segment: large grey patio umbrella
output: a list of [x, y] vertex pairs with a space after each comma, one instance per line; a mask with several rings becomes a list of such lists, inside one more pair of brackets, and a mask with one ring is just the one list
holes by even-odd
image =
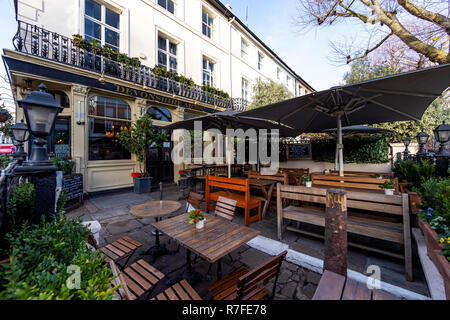
[[[194, 130], [196, 121], [202, 121], [202, 130], [217, 129], [223, 133], [226, 133], [226, 129], [241, 129], [245, 130], [252, 129], [258, 130], [259, 129], [278, 129], [280, 137], [295, 137], [301, 134], [299, 131], [282, 124], [277, 124], [267, 120], [254, 117], [244, 116], [237, 112], [232, 110], [228, 110], [219, 112], [186, 120], [175, 123], [164, 128], [170, 130], [183, 129], [190, 130]], [[231, 177], [231, 150], [228, 150], [228, 142], [227, 145], [228, 176]]]
[[282, 123], [304, 132], [313, 132], [336, 127], [337, 122], [338, 138], [340, 175], [343, 175], [342, 121], [347, 125], [354, 125], [411, 120], [420, 120], [427, 107], [450, 86], [450, 64], [438, 66], [370, 80], [350, 85], [337, 86], [329, 89], [244, 112], [240, 115], [268, 119]]

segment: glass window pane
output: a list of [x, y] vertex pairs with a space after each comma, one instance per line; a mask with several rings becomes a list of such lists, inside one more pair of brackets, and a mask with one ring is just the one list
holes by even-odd
[[85, 18], [85, 32], [86, 36], [89, 36], [96, 39], [101, 41], [101, 25], [92, 21], [89, 19]]
[[122, 146], [119, 142], [118, 137], [121, 131], [126, 130], [130, 127], [131, 123], [127, 122], [114, 121], [102, 119], [95, 119], [91, 117], [89, 119], [89, 161], [104, 160], [112, 160], [131, 159], [131, 154], [125, 149]]
[[105, 28], [105, 43], [115, 47], [119, 47], [120, 38], [119, 33], [116, 32], [109, 29]]
[[170, 41], [169, 47], [170, 53], [174, 55], [178, 54], [177, 53], [177, 45], [171, 42]]
[[158, 54], [158, 64], [161, 68], [161, 66], [166, 67], [167, 67], [167, 55], [161, 51], [159, 51]]
[[158, 38], [158, 48], [163, 50], [166, 51], [167, 51], [167, 43], [166, 39], [161, 37], [160, 35]]
[[208, 19], [207, 14], [204, 10], [202, 13], [202, 21], [205, 23], [207, 23]]
[[172, 122], [171, 114], [169, 110], [165, 108], [155, 107], [151, 107], [147, 109], [147, 113], [149, 114], [152, 119], [162, 121], [168, 122]]
[[209, 62], [205, 59], [203, 59], [203, 69], [207, 69], [207, 62]]
[[174, 14], [174, 2], [170, 0], [167, 0], [167, 10], [173, 14]]
[[106, 9], [106, 24], [107, 24], [117, 29], [121, 28], [120, 27], [120, 15], [108, 9]]
[[207, 27], [203, 22], [202, 27], [202, 33], [205, 35], [207, 35]]
[[177, 69], [177, 62], [176, 58], [172, 57], [170, 57], [170, 68], [172, 71], [176, 71]]
[[101, 5], [98, 4], [90, 0], [85, 0], [85, 14], [98, 20], [101, 21]]
[[166, 9], [166, 1], [168, 0], [158, 0], [158, 4]]

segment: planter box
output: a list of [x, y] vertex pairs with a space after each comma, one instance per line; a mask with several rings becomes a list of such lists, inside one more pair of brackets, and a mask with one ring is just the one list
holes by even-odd
[[425, 240], [427, 247], [427, 253], [430, 259], [435, 265], [442, 277], [443, 277], [446, 295], [447, 299], [450, 300], [450, 263], [444, 255], [440, 254], [442, 251], [442, 245], [438, 241], [438, 236], [436, 232], [432, 229], [429, 223], [423, 221], [419, 218], [419, 225], [424, 235]]
[[134, 192], [138, 194], [149, 193], [151, 190], [151, 183], [153, 178], [152, 177], [148, 177], [136, 178], [135, 176], [134, 181]]
[[421, 199], [419, 195], [415, 192], [414, 192], [407, 190], [408, 197], [409, 199], [410, 209], [411, 213], [416, 214], [422, 213], [421, 212], [421, 211], [418, 207], [421, 203]]

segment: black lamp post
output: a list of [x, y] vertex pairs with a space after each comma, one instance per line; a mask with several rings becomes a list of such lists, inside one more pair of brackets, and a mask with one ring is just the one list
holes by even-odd
[[64, 109], [55, 100], [51, 94], [47, 93], [45, 85], [41, 84], [38, 91], [33, 91], [24, 99], [18, 102], [19, 106], [23, 108], [29, 133], [35, 136], [35, 146], [32, 147], [28, 161], [23, 162], [22, 166], [16, 168], [14, 172], [16, 174], [30, 177], [36, 191], [36, 201], [35, 205], [36, 211], [34, 222], [38, 223], [43, 215], [49, 219], [55, 213], [56, 173], [57, 169], [49, 159], [45, 145], [47, 136], [51, 134], [54, 128], [57, 115]]
[[404, 160], [408, 159], [409, 153], [408, 146], [410, 145], [411, 139], [409, 136], [406, 136], [403, 140], [404, 146], [405, 144], [405, 149], [403, 153], [404, 155]]
[[21, 165], [24, 160], [25, 162], [27, 154], [24, 151], [23, 144], [27, 141], [29, 136], [29, 132], [27, 127], [22, 119], [20, 123], [16, 123], [12, 126], [11, 127], [12, 137], [14, 141], [17, 148], [13, 156], [13, 158], [18, 160], [19, 164]]
[[445, 145], [449, 141], [450, 137], [450, 126], [444, 122], [434, 130], [434, 134], [436, 141], [440, 143], [440, 148], [438, 154], [436, 154], [436, 174], [441, 177], [448, 177], [449, 173], [448, 172], [450, 154], [447, 149]]
[[427, 144], [429, 137], [429, 136], [426, 132], [422, 132], [417, 135], [417, 141], [419, 145], [419, 150], [417, 154], [420, 158], [420, 156], [424, 156], [428, 153], [427, 152], [424, 146]]

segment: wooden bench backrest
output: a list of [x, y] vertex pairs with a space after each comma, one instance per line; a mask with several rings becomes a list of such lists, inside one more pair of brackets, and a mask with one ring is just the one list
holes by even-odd
[[[371, 177], [377, 174], [381, 176], [386, 177], [393, 178], [393, 173], [389, 172], [374, 172], [354, 171], [344, 171], [344, 174], [347, 175], [359, 176], [366, 177]], [[339, 175], [339, 171], [337, 170], [332, 170], [330, 171], [331, 175]]]
[[[350, 188], [372, 190], [383, 191], [379, 186], [390, 179], [382, 179], [364, 176], [346, 176], [342, 177], [335, 175], [312, 174], [311, 177], [312, 184], [318, 186], [328, 186], [334, 188]], [[398, 192], [398, 180], [396, 177], [394, 180], [395, 187], [395, 191]]]
[[215, 213], [218, 216], [220, 216], [230, 221], [232, 221], [234, 217], [236, 206], [237, 201], [235, 200], [230, 199], [226, 198], [220, 196], [216, 202]]
[[225, 189], [230, 190], [240, 191], [242, 192], [249, 193], [249, 183], [248, 179], [240, 179], [230, 178], [211, 176], [207, 175], [206, 178], [206, 188], [208, 193], [210, 187], [216, 187]]
[[252, 292], [256, 290], [260, 283], [264, 284], [274, 277], [276, 277], [274, 283], [273, 290], [275, 289], [280, 268], [281, 264], [287, 253], [287, 251], [283, 251], [283, 252], [266, 262], [242, 276], [238, 279], [237, 290], [237, 299], [243, 300], [247, 300], [252, 296]]
[[193, 207], [198, 209], [201, 207], [201, 203], [203, 200], [203, 195], [200, 194], [195, 192], [190, 192], [189, 195], [188, 200], [187, 202], [193, 206]]
[[260, 179], [265, 180], [278, 181], [283, 183], [287, 185], [288, 183], [288, 173], [280, 173], [280, 172], [274, 175], [263, 175], [258, 171], [249, 170], [248, 174], [248, 178], [251, 179]]
[[[401, 216], [403, 215], [404, 210], [408, 210], [408, 204], [406, 200], [406, 209], [405, 206], [404, 197], [408, 195], [404, 194], [400, 195], [388, 195], [359, 191], [347, 191], [347, 207], [349, 208], [373, 211], [392, 215]], [[322, 204], [326, 206], [326, 189], [318, 188], [309, 188], [302, 186], [286, 186], [278, 184], [281, 199], [289, 199]]]
[[133, 300], [132, 296], [124, 279], [121, 273], [119, 272], [117, 267], [114, 261], [110, 261], [109, 264], [113, 274], [114, 278], [111, 284], [115, 286], [120, 285], [120, 286], [116, 292], [120, 297], [123, 300]]

